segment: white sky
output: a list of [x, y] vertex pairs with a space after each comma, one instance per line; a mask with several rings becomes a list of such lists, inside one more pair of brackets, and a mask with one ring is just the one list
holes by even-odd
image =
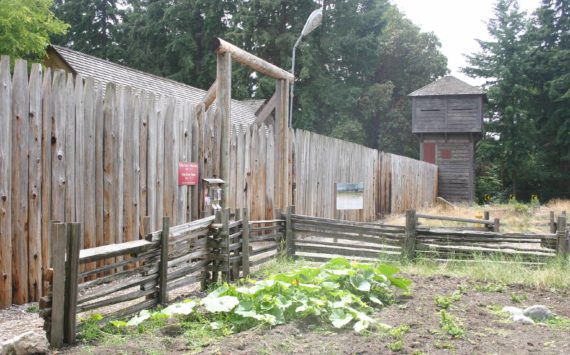
[[[469, 78], [460, 72], [460, 68], [467, 65], [463, 55], [479, 51], [479, 46], [475, 39], [489, 39], [485, 23], [493, 16], [493, 10], [496, 0], [391, 0], [408, 18], [425, 32], [434, 32], [442, 44], [441, 50], [448, 59], [448, 67], [452, 75], [473, 85], [483, 84], [482, 80]], [[520, 9], [532, 13], [539, 5], [541, 0], [518, 0]]]

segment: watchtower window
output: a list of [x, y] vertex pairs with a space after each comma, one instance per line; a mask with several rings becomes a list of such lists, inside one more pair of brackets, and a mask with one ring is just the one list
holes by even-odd
[[439, 109], [421, 109], [422, 112], [438, 112], [442, 110]]
[[470, 108], [453, 108], [452, 111], [471, 111], [474, 109]]

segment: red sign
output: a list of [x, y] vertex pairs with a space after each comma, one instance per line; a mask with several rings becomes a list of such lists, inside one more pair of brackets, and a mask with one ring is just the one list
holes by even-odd
[[178, 186], [191, 185], [198, 185], [198, 176], [199, 172], [197, 163], [185, 162], [179, 162], [178, 175]]

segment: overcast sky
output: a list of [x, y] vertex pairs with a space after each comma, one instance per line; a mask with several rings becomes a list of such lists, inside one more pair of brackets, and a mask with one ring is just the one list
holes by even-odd
[[[475, 39], [489, 39], [485, 24], [493, 15], [494, 0], [391, 0], [410, 20], [426, 32], [434, 32], [442, 44], [442, 53], [448, 57], [448, 66], [452, 75], [473, 85], [479, 85], [483, 82], [478, 79], [472, 79], [460, 73], [460, 68], [467, 65], [463, 55], [478, 52], [479, 47]], [[519, 0], [520, 9], [532, 13], [539, 5], [541, 0]]]

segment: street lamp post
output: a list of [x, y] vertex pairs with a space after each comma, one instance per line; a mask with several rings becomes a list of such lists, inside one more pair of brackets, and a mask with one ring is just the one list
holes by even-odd
[[[295, 65], [295, 61], [296, 49], [300, 43], [303, 37], [310, 33], [321, 24], [322, 20], [322, 8], [313, 11], [307, 20], [299, 37], [295, 43], [293, 47], [292, 54], [292, 67], [291, 72], [294, 76]], [[289, 120], [289, 127], [292, 127], [293, 102], [294, 92], [294, 78], [291, 83], [290, 92], [290, 97]]]

